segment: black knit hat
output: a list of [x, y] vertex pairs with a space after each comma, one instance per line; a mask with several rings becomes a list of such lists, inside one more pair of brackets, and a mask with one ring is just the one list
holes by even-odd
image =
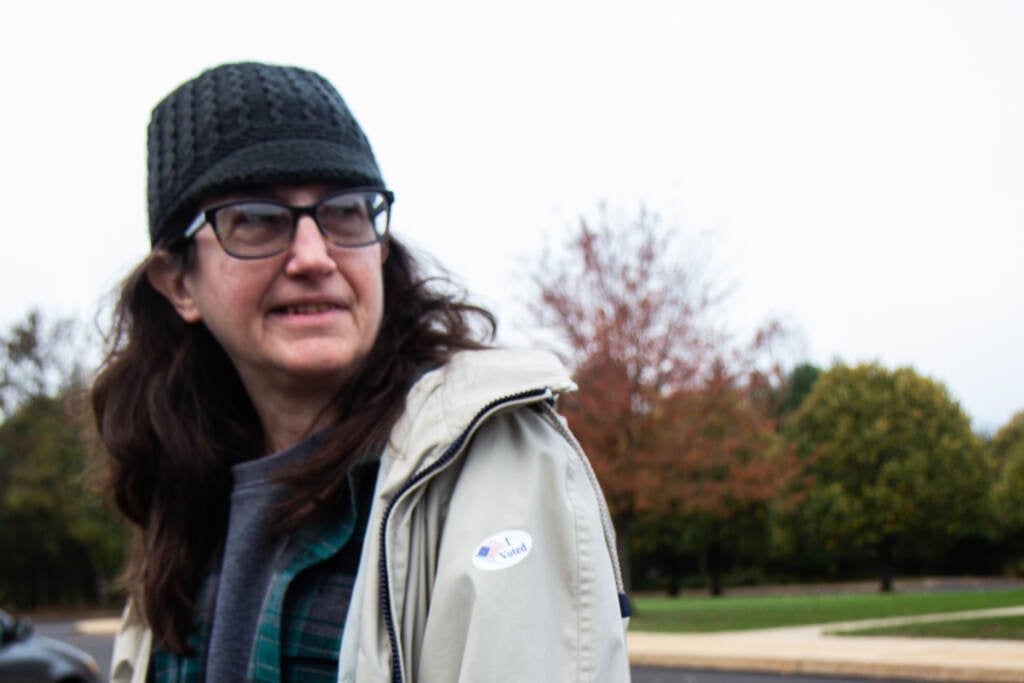
[[220, 65], [179, 86], [154, 108], [148, 129], [148, 207], [151, 244], [173, 237], [193, 217], [203, 199], [235, 189], [286, 182], [325, 181], [351, 186], [385, 187], [368, 140], [336, 89], [321, 75], [301, 68], [251, 63]]

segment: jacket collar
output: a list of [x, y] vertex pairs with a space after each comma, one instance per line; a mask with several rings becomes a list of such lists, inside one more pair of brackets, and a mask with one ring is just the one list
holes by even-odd
[[548, 389], [555, 395], [571, 391], [576, 388], [564, 367], [554, 355], [544, 351], [509, 349], [490, 349], [459, 352], [446, 364], [423, 375], [408, 393], [405, 410], [393, 429], [382, 459], [382, 466], [389, 470], [386, 479], [390, 482], [401, 482], [431, 462], [450, 443], [462, 433], [481, 409], [495, 400], [533, 390]]

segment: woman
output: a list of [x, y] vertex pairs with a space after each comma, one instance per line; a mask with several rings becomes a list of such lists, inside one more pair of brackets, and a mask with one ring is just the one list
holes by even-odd
[[110, 486], [119, 507], [139, 532], [126, 575], [130, 598], [114, 648], [114, 681], [612, 681], [628, 679], [622, 590], [610, 521], [587, 459], [552, 408], [555, 397], [573, 386], [558, 363], [545, 354], [486, 348], [473, 331], [495, 327], [490, 313], [457, 300], [421, 273], [407, 249], [388, 232], [393, 195], [386, 189], [370, 146], [339, 94], [322, 76], [298, 68], [245, 63], [212, 68], [173, 91], [154, 109], [148, 132], [148, 199], [152, 253], [123, 284], [110, 351], [93, 388], [97, 425], [111, 460]]

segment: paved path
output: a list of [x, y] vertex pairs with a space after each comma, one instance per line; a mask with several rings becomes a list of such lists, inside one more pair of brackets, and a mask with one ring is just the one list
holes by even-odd
[[790, 674], [800, 673], [950, 681], [1024, 682], [1024, 642], [1013, 640], [990, 640], [828, 635], [834, 632], [877, 626], [989, 616], [1024, 615], [1024, 607], [1009, 608], [821, 625], [706, 634], [675, 634], [630, 632], [629, 637], [630, 660], [635, 664], [655, 666], [776, 672]]
[[[1006, 640], [944, 639], [895, 637], [836, 636], [829, 633], [869, 627], [976, 617], [1024, 615], [1024, 607], [1007, 608], [818, 625], [707, 634], [676, 634], [629, 632], [630, 661], [635, 665], [680, 668], [769, 672], [788, 675], [797, 674], [860, 676], [884, 679], [912, 679], [942, 681], [1001, 682], [1024, 682], [1024, 642]], [[95, 619], [77, 622], [76, 631], [90, 635], [114, 635], [117, 619]]]

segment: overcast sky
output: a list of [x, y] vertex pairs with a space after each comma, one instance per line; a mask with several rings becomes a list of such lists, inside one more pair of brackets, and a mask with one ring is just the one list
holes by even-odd
[[733, 289], [723, 312], [739, 333], [769, 316], [783, 317], [798, 334], [800, 354], [816, 364], [878, 360], [889, 366], [908, 365], [945, 383], [980, 429], [993, 430], [1024, 406], [1024, 276], [1018, 266], [1024, 249], [1024, 3], [1011, 1], [627, 2], [245, 2], [37, 2], [10, 0], [0, 5], [0, 67], [3, 71], [0, 117], [0, 179], [4, 201], [4, 264], [0, 271], [0, 323], [5, 327], [36, 305], [55, 315], [92, 316], [102, 298], [147, 251], [144, 132], [152, 105], [177, 84], [220, 62], [251, 59], [301, 65], [320, 71], [337, 85], [371, 138], [386, 180], [396, 193], [394, 231], [439, 257], [475, 293], [511, 322], [517, 298], [527, 292], [524, 271], [546, 243], [560, 244], [582, 215], [594, 216], [601, 201], [628, 214], [644, 204], [679, 231], [681, 247], [706, 250], [720, 283]]

